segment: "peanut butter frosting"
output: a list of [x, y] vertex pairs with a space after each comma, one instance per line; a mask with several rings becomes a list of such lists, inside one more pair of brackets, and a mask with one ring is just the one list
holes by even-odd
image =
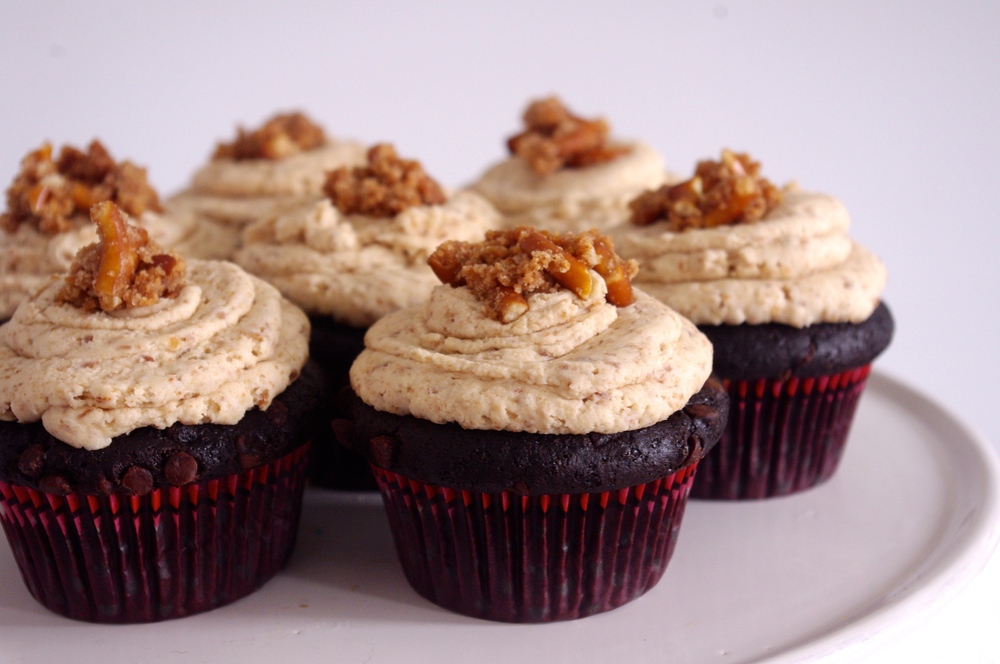
[[327, 172], [338, 167], [365, 164], [367, 147], [362, 143], [350, 141], [331, 141], [319, 147], [278, 159], [244, 159], [220, 158], [212, 160], [196, 172], [189, 187], [168, 199], [167, 204], [223, 223], [241, 226], [263, 217], [277, 214], [302, 204], [320, 199]]
[[711, 344], [691, 323], [650, 296], [637, 291], [634, 305], [619, 308], [607, 302], [604, 279], [591, 271], [595, 287], [585, 299], [567, 290], [530, 293], [528, 310], [514, 322], [505, 324], [485, 315], [482, 304], [466, 287], [437, 286], [425, 304], [391, 314], [374, 324], [365, 336], [366, 347], [350, 370], [352, 388], [364, 402], [381, 411], [418, 417], [437, 423], [455, 422], [465, 428], [559, 434], [612, 433], [642, 428], [663, 420], [684, 406], [708, 379], [712, 361]]
[[[69, 230], [54, 235], [43, 233], [31, 225], [23, 224], [13, 232], [0, 231], [0, 320], [9, 318], [21, 301], [50, 282], [53, 274], [66, 271], [79, 249], [97, 240], [96, 228], [83, 213], [71, 220]], [[206, 220], [198, 220], [193, 214], [169, 209], [165, 213], [146, 212], [136, 218], [137, 224], [146, 229], [156, 243], [190, 257], [205, 259], [228, 259], [236, 249], [239, 236], [234, 230]]]
[[487, 201], [473, 192], [457, 192], [441, 205], [421, 205], [408, 208], [391, 217], [375, 217], [359, 214], [344, 214], [326, 198], [256, 222], [245, 229], [242, 248], [236, 253], [235, 260], [246, 269], [273, 284], [287, 297], [309, 313], [332, 316], [338, 322], [360, 328], [366, 327], [386, 314], [424, 301], [439, 282], [425, 262], [432, 251], [445, 239], [473, 241], [481, 239], [486, 231], [496, 226], [498, 215]]
[[165, 428], [173, 424], [236, 424], [254, 405], [264, 409], [298, 374], [307, 359], [308, 319], [273, 287], [226, 262], [189, 260], [186, 284], [175, 299], [163, 299], [151, 306], [92, 314], [57, 300], [63, 285], [58, 279], [20, 305], [9, 322], [0, 329], [0, 420], [42, 423], [47, 432], [74, 447], [95, 450], [108, 446], [114, 437], [141, 427]]
[[626, 149], [624, 153], [607, 162], [579, 168], [559, 170], [547, 175], [541, 175], [531, 169], [525, 160], [515, 156], [500, 162], [488, 169], [470, 188], [488, 198], [504, 216], [504, 225], [511, 227], [523, 225], [554, 231], [579, 231], [595, 228], [604, 230], [628, 220], [629, 214], [628, 202], [643, 190], [658, 187], [670, 178], [666, 171], [662, 157], [651, 147], [639, 141], [619, 141], [613, 145]]
[[671, 232], [661, 222], [645, 226], [621, 225], [610, 232], [621, 255], [638, 260], [641, 268], [635, 283], [697, 324], [756, 324], [774, 322], [801, 328], [819, 322], [859, 322], [869, 317], [877, 305], [886, 281], [886, 269], [876, 256], [847, 237], [850, 220], [844, 205], [831, 196], [792, 189], [785, 190], [782, 202], [763, 219], [753, 223]]

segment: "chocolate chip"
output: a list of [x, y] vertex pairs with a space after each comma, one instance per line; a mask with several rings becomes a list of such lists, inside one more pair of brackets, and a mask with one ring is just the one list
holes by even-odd
[[274, 401], [267, 410], [266, 413], [269, 420], [273, 425], [280, 428], [288, 421], [288, 408], [282, 401]]
[[332, 420], [330, 424], [331, 428], [336, 439], [343, 447], [351, 448], [351, 439], [353, 431], [353, 423], [349, 420], [341, 418], [337, 418]]
[[105, 477], [103, 475], [99, 475], [97, 479], [96, 486], [99, 492], [105, 495], [111, 495], [114, 491], [114, 487], [110, 481]]
[[397, 444], [393, 437], [385, 435], [380, 435], [374, 437], [369, 440], [369, 444], [373, 462], [377, 466], [384, 469], [391, 469], [393, 458]]
[[42, 478], [39, 482], [39, 488], [42, 492], [52, 494], [63, 496], [71, 493], [72, 489], [66, 479], [58, 475], [50, 475]]
[[36, 478], [41, 472], [45, 457], [45, 450], [43, 445], [39, 444], [32, 444], [21, 455], [18, 461], [18, 469], [26, 476], [32, 478]]
[[247, 452], [247, 447], [246, 438], [243, 434], [239, 434], [236, 438], [234, 442], [237, 452], [242, 453]]
[[240, 464], [242, 469], [246, 470], [260, 465], [260, 458], [258, 454], [242, 453], [239, 457]]
[[195, 481], [198, 476], [198, 463], [196, 459], [185, 451], [179, 451], [172, 455], [167, 461], [164, 467], [164, 471], [167, 481], [174, 486], [181, 486]]
[[147, 494], [153, 489], [153, 479], [150, 471], [139, 466], [132, 466], [126, 471], [122, 477], [121, 482], [124, 492], [131, 495], [140, 496]]
[[723, 384], [712, 374], [706, 381], [705, 386], [710, 388], [713, 390], [724, 390]]
[[719, 411], [711, 406], [703, 404], [687, 404], [682, 410], [693, 419], [700, 420], [707, 420], [707, 424], [715, 421], [719, 419]]
[[683, 464], [686, 465], [704, 457], [704, 441], [700, 436], [693, 434], [688, 439], [689, 446], [687, 458]]

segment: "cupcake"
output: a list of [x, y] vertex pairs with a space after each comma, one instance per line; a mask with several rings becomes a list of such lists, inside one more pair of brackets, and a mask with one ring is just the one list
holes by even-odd
[[364, 163], [365, 149], [361, 143], [331, 139], [319, 125], [300, 112], [275, 115], [254, 131], [238, 128], [234, 141], [218, 144], [210, 161], [196, 172], [187, 188], [171, 197], [167, 202], [169, 206], [191, 211], [200, 218], [211, 220], [239, 230], [254, 221], [298, 205], [320, 199], [328, 170]]
[[73, 619], [112, 623], [157, 621], [202, 612], [241, 598], [264, 583], [285, 565], [294, 547], [305, 477], [306, 455], [324, 398], [320, 371], [307, 361], [308, 320], [271, 286], [226, 262], [189, 260], [159, 248], [110, 201], [91, 208], [101, 241], [81, 250], [69, 273], [26, 299], [0, 331], [0, 518], [28, 591], [46, 608]]
[[639, 141], [609, 138], [610, 126], [602, 119], [588, 120], [574, 115], [555, 96], [531, 102], [522, 116], [526, 129], [506, 141], [511, 157], [490, 167], [470, 188], [485, 196], [503, 214], [505, 225], [512, 228], [521, 225], [556, 231], [581, 231], [593, 228], [604, 230], [626, 221], [629, 215], [628, 202], [642, 191], [661, 185], [668, 178], [662, 158], [653, 148]]
[[632, 202], [632, 224], [615, 229], [614, 236], [622, 254], [637, 259], [642, 267], [637, 282], [646, 291], [694, 321], [714, 344], [714, 370], [729, 390], [731, 415], [717, 451], [702, 465], [692, 496], [728, 499], [769, 497], [805, 490], [829, 478], [836, 471], [872, 361], [888, 346], [895, 325], [880, 296], [886, 281], [886, 268], [872, 253], [848, 237], [849, 215], [841, 202], [828, 195], [803, 191], [794, 185], [779, 189], [760, 175], [760, 165], [748, 156], [725, 150], [720, 161], [701, 161], [692, 180], [645, 193]]
[[134, 218], [158, 244], [197, 258], [225, 258], [235, 249], [236, 234], [212, 223], [198, 223], [192, 215], [179, 212], [165, 213], [156, 192], [147, 181], [146, 170], [127, 161], [116, 162], [101, 143], [95, 140], [84, 151], [68, 145], [62, 147], [56, 159], [48, 143], [23, 157], [20, 171], [6, 191], [6, 208], [0, 216], [0, 320], [7, 320], [19, 303], [31, 293], [47, 284], [52, 274], [67, 271], [78, 250], [96, 240], [96, 232], [88, 217], [90, 206], [97, 202], [111, 201]]
[[[451, 195], [426, 174], [418, 162], [399, 158], [391, 144], [377, 144], [367, 151], [367, 165], [330, 171], [324, 187], [325, 197], [279, 214], [261, 219], [247, 228], [235, 260], [247, 270], [275, 285], [285, 296], [308, 313], [312, 326], [311, 353], [327, 371], [334, 391], [347, 385], [347, 370], [363, 347], [363, 336], [370, 325], [386, 314], [424, 301], [439, 282], [426, 262], [431, 253], [443, 240], [478, 240], [498, 223], [496, 211], [480, 196], [468, 190]], [[310, 478], [320, 486], [348, 489], [376, 489], [366, 463], [331, 439], [328, 446], [317, 443]], [[346, 429], [343, 410], [336, 406], [334, 431], [343, 439]]]
[[555, 234], [522, 228], [490, 232], [481, 244], [446, 242], [429, 259], [442, 281], [425, 304], [387, 315], [369, 328], [365, 348], [351, 368], [353, 444], [371, 463], [381, 490], [403, 570], [412, 587], [425, 598], [455, 612], [497, 621], [544, 622], [577, 618], [612, 609], [641, 595], [658, 582], [670, 557], [697, 464], [720, 435], [728, 401], [720, 384], [710, 378], [711, 343], [689, 322], [648, 295], [630, 289], [635, 264], [619, 261], [607, 239], [594, 232]]

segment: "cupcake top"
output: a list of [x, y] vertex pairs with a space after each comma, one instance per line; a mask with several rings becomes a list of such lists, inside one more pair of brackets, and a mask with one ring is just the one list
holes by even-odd
[[272, 214], [303, 202], [320, 198], [328, 171], [341, 166], [360, 165], [365, 161], [365, 147], [358, 142], [333, 140], [322, 128], [299, 111], [276, 115], [251, 132], [240, 127], [233, 142], [218, 144], [211, 160], [194, 174], [190, 187], [171, 198], [169, 204], [221, 222], [241, 226], [266, 215]]
[[470, 187], [491, 201], [506, 218], [509, 225], [527, 225], [554, 230], [583, 230], [593, 227], [604, 229], [625, 221], [628, 216], [627, 202], [642, 190], [661, 185], [667, 178], [663, 161], [658, 153], [646, 144], [631, 140], [611, 140], [609, 125], [603, 119], [587, 120], [573, 114], [555, 96], [531, 102], [523, 116], [525, 130], [507, 140], [511, 157], [492, 166]]
[[724, 150], [720, 161], [700, 161], [692, 179], [645, 193], [631, 201], [632, 223], [616, 228], [612, 233], [622, 254], [638, 260], [642, 268], [637, 281], [642, 288], [700, 325], [779, 323], [801, 328], [817, 323], [861, 322], [873, 314], [886, 281], [886, 269], [876, 256], [848, 238], [849, 216], [842, 203], [828, 195], [802, 191], [791, 185], [780, 190], [760, 175], [760, 165], [747, 155]]
[[399, 158], [391, 144], [377, 144], [367, 151], [365, 166], [337, 168], [327, 174], [323, 198], [259, 220], [244, 230], [243, 247], [234, 258], [240, 265], [278, 287], [283, 294], [311, 314], [328, 315], [340, 323], [363, 328], [390, 312], [424, 301], [438, 281], [426, 262], [431, 253], [444, 239], [477, 240], [498, 223], [495, 210], [480, 196], [469, 191], [450, 195], [428, 176], [418, 162]]
[[101, 241], [80, 250], [66, 279], [55, 280], [24, 302], [0, 331], [0, 421], [41, 422], [49, 434], [73, 447], [96, 451], [109, 445], [112, 438], [142, 427], [166, 428], [172, 424], [233, 424], [254, 406], [264, 409], [298, 374], [307, 358], [308, 320], [272, 287], [226, 262], [187, 260], [152, 243], [146, 230], [131, 225], [116, 204], [105, 202], [90, 208]]
[[485, 241], [475, 245], [448, 241], [429, 260], [446, 285], [436, 287], [427, 303], [392, 314], [373, 324], [365, 338], [366, 347], [351, 369], [351, 385], [361, 400], [380, 411], [475, 429], [561, 434], [612, 433], [642, 428], [667, 419], [701, 389], [710, 373], [712, 354], [710, 343], [692, 324], [651, 297], [630, 288], [629, 280], [635, 273], [635, 264], [618, 260], [609, 241], [595, 232], [555, 234], [521, 228], [488, 233]]
[[136, 219], [158, 244], [177, 249], [189, 255], [204, 258], [227, 257], [235, 247], [237, 236], [214, 224], [197, 222], [193, 215], [176, 212], [165, 212], [153, 187], [148, 183], [146, 170], [127, 161], [116, 162], [101, 143], [95, 139], [85, 151], [64, 145], [56, 158], [49, 143], [23, 157], [20, 171], [6, 191], [6, 207], [0, 218], [0, 319], [6, 319], [27, 295], [48, 283], [50, 275], [67, 270], [78, 250], [96, 240], [96, 232], [88, 217], [89, 208], [96, 202], [111, 201]]

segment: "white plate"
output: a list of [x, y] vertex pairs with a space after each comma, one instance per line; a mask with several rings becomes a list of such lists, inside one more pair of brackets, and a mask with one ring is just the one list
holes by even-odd
[[251, 662], [581, 662], [806, 661], [866, 652], [915, 625], [961, 590], [982, 568], [998, 541], [1000, 472], [989, 446], [933, 402], [889, 378], [873, 374], [860, 408], [839, 474], [823, 486], [797, 496], [747, 503], [689, 502], [674, 558], [659, 584], [646, 595], [615, 611], [573, 622], [542, 625], [509, 625], [476, 620], [446, 612], [413, 593], [400, 571], [380, 503], [371, 496], [312, 491], [307, 496], [298, 549], [289, 568], [252, 596], [211, 613], [159, 624], [128, 626], [93, 626], [57, 617], [38, 606], [25, 591], [5, 541], [0, 547], [0, 658], [30, 661], [74, 660], [74, 664], [94, 661]]

